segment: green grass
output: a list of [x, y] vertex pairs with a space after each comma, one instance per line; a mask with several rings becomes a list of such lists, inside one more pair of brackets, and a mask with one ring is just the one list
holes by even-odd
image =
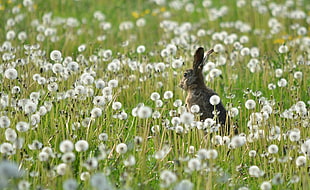
[[[14, 149], [13, 153], [1, 152], [2, 160], [14, 161], [24, 172], [18, 179], [0, 173], [0, 188], [15, 189], [24, 180], [30, 183], [29, 190], [39, 187], [51, 189], [61, 189], [67, 180], [73, 178], [78, 184], [78, 189], [97, 189], [91, 185], [91, 179], [82, 180], [80, 176], [82, 172], [89, 172], [90, 177], [97, 173], [104, 173], [115, 189], [172, 189], [185, 178], [193, 183], [193, 189], [237, 189], [244, 187], [257, 190], [265, 180], [271, 183], [275, 175], [280, 173], [283, 180], [282, 184], [273, 184], [272, 189], [309, 189], [308, 159], [304, 166], [296, 166], [296, 158], [304, 155], [300, 150], [302, 145], [309, 137], [309, 86], [310, 82], [308, 60], [310, 47], [301, 43], [309, 37], [309, 32], [302, 36], [290, 26], [297, 25], [310, 30], [306, 19], [294, 19], [272, 16], [272, 11], [268, 7], [272, 2], [261, 2], [269, 10], [262, 15], [248, 1], [242, 9], [237, 7], [236, 2], [226, 0], [216, 1], [208, 8], [202, 6], [202, 1], [193, 1], [194, 11], [190, 13], [183, 8], [177, 10], [169, 6], [170, 0], [161, 6], [149, 1], [42, 1], [34, 1], [30, 11], [19, 2], [11, 1], [0, 1], [0, 45], [9, 40], [13, 49], [0, 51], [1, 58], [0, 81], [1, 99], [0, 116], [8, 116], [11, 122], [10, 126], [24, 142], [21, 149]], [[185, 132], [180, 134], [168, 127], [173, 117], [179, 117], [178, 109], [173, 104], [175, 100], [180, 99], [185, 102], [186, 94], [178, 85], [186, 69], [191, 67], [193, 57], [194, 47], [203, 46], [208, 49], [219, 43], [224, 44], [226, 51], [212, 55], [210, 61], [216, 62], [221, 55], [227, 59], [226, 65], [216, 67], [222, 71], [222, 77], [206, 82], [207, 86], [215, 90], [220, 96], [227, 109], [237, 107], [240, 113], [231, 120], [239, 125], [239, 134], [248, 140], [242, 147], [231, 148], [227, 145], [215, 145], [211, 139], [217, 134], [205, 133], [203, 130], [181, 124]], [[239, 54], [235, 63], [231, 64], [230, 53], [239, 51], [231, 44], [226, 45], [220, 40], [212, 40], [212, 34], [223, 31], [237, 35], [239, 40], [241, 36], [248, 36], [249, 42], [242, 45], [249, 48], [258, 47], [260, 71], [252, 73], [247, 66], [252, 56], [243, 56]], [[7, 94], [10, 104], [22, 99], [29, 99], [31, 92], [40, 92], [40, 97], [37, 101], [37, 109], [50, 101], [53, 105], [50, 111], [40, 117], [40, 121], [25, 132], [18, 132], [15, 126], [20, 121], [31, 122], [31, 116], [14, 105], [2, 106]], [[83, 127], [83, 121], [91, 116], [91, 112], [94, 107], [93, 100], [95, 96], [102, 96], [101, 90], [96, 88], [95, 83], [86, 85], [81, 82], [82, 73], [93, 71], [95, 80], [101, 79], [107, 82], [113, 79], [118, 80], [118, 85], [113, 91], [111, 100], [101, 107], [103, 115], [92, 119], [89, 125]], [[173, 21], [181, 25], [186, 22], [191, 23], [191, 29], [187, 33], [197, 39], [178, 46], [177, 54], [167, 58], [161, 57], [160, 53], [166, 46], [180, 37], [172, 31], [167, 31], [159, 25], [165, 20]], [[49, 57], [52, 50], [61, 50], [63, 58], [70, 56], [79, 63], [79, 71], [70, 73], [67, 79], [51, 70], [43, 71], [40, 62], [55, 64]], [[75, 143], [79, 140], [86, 140], [90, 146], [86, 152], [77, 152], [74, 148], [75, 160], [68, 164], [63, 176], [57, 173], [57, 166], [63, 162], [59, 144], [66, 139]], [[131, 61], [137, 61], [144, 69], [161, 61], [171, 66], [171, 59], [180, 57], [185, 61], [181, 68], [166, 67], [164, 72], [131, 70], [127, 64]], [[263, 105], [258, 103], [264, 99], [272, 105], [273, 113], [253, 131], [248, 128], [251, 113], [261, 113]], [[195, 158], [200, 149], [216, 149], [218, 158], [201, 160], [201, 170], [189, 172], [189, 159]], [[141, 119], [132, 115], [132, 111], [140, 102], [161, 114], [160, 118]], [[37, 41], [38, 30], [32, 24], [36, 19], [43, 27], [55, 29], [59, 40], [54, 43], [48, 35], [43, 41]], [[38, 159], [42, 149], [32, 150], [27, 146], [35, 140], [39, 140], [46, 147], [50, 147], [56, 155], [43, 162]], [[303, 101], [306, 105], [307, 114], [303, 116], [296, 114], [294, 119], [282, 118], [281, 114], [299, 101]], [[57, 99], [60, 95], [80, 84], [93, 91], [91, 95], [77, 95], [73, 98]], [[34, 74], [39, 74], [47, 79], [55, 78], [59, 87], [57, 92], [49, 92], [48, 84], [40, 85], [32, 79]], [[167, 187], [163, 187], [161, 175], [165, 169], [176, 174], [177, 180]], [[240, 27], [222, 28], [223, 23], [240, 21], [249, 25], [252, 29], [247, 32], [240, 32]], [[293, 1], [293, 5], [286, 11], [301, 10], [309, 17], [309, 8], [306, 1]], [[210, 20], [209, 14], [212, 8], [220, 9], [224, 4], [228, 10], [227, 14], [215, 20]], [[92, 15], [99, 10], [106, 16], [104, 22], [109, 22], [112, 27], [108, 30], [100, 29], [100, 22]], [[282, 25], [278, 34], [272, 34], [267, 22], [272, 18], [276, 18]], [[40, 44], [39, 50], [45, 51], [44, 55], [31, 57], [38, 51], [34, 51], [27, 55], [24, 45]], [[70, 28], [63, 23], [53, 24], [61, 19], [76, 18], [80, 25]], [[8, 80], [3, 73], [12, 66], [18, 71], [18, 79]], [[257, 178], [249, 175], [249, 167], [256, 164], [265, 174]], [[274, 140], [267, 139], [273, 126], [279, 126], [281, 130], [279, 139]], [[120, 70], [115, 72], [108, 70], [108, 66], [113, 59], [119, 59], [121, 63]], [[0, 128], [0, 149], [4, 149], [3, 143], [15, 143], [6, 139], [6, 128]], [[90, 158], [98, 158], [98, 166], [90, 171], [85, 166], [85, 162]], [[158, 92], [164, 105], [159, 108], [149, 96], [154, 92]], [[289, 140], [289, 132], [294, 129], [300, 130], [300, 138], [296, 143]], [[98, 51], [112, 49], [112, 57], [106, 60], [99, 57]], [[125, 21], [133, 22], [133, 28], [122, 32], [118, 26]], [[7, 26], [8, 21], [20, 14], [25, 18], [13, 26]], [[245, 109], [245, 102], [249, 99], [256, 100], [256, 108], [252, 110]], [[117, 153], [116, 148], [119, 143], [126, 143], [128, 150], [125, 154]], [[275, 154], [268, 153], [268, 146], [275, 143], [280, 150]], [[280, 55], [278, 49], [283, 43], [289, 46], [289, 52]], [[122, 103], [122, 110], [112, 110], [112, 104], [115, 100]], [[136, 162], [131, 166], [125, 166], [124, 161], [133, 155]], [[113, 117], [121, 111], [127, 112], [127, 118], [123, 120]], [[17, 33], [25, 31], [28, 37], [23, 42], [17, 38]], [[51, 22], [43, 24], [42, 17], [51, 11]], [[139, 28], [135, 23], [138, 18], [145, 18], [146, 25]], [[288, 85], [284, 87], [277, 87], [280, 78], [287, 79]], [[9, 30], [15, 31], [16, 37], [10, 40], [5, 39]], [[135, 49], [140, 45], [144, 45], [147, 50], [139, 55]], [[173, 91], [173, 98], [165, 100], [163, 96], [166, 91]], [[159, 150], [168, 150], [160, 160], [155, 158]], [[200, 28], [211, 33], [200, 37], [196, 35]], [[108, 135], [108, 141], [101, 141], [98, 137], [102, 132]], [[15, 57], [10, 60], [4, 60], [4, 54], [11, 52]], [[283, 75], [279, 78], [274, 75], [277, 68], [283, 69]], [[13, 86], [19, 86], [22, 91], [16, 95], [12, 93]], [[295, 71], [303, 72], [301, 80], [294, 78]], [[251, 135], [264, 133], [263, 137], [250, 140]], [[79, 52], [78, 48], [82, 43], [87, 46], [85, 52]], [[15, 64], [20, 58], [29, 62], [25, 65]], [[257, 97], [245, 91], [255, 92], [259, 91], [263, 94]], [[250, 150], [255, 150], [258, 154], [254, 157], [248, 156]], [[142, 143], [137, 144], [134, 139], [138, 136], [143, 138]], [[89, 61], [90, 56], [98, 56], [98, 62]], [[267, 89], [270, 82], [277, 86], [274, 90]], [[20, 7], [20, 13], [12, 13], [13, 7]], [[300, 57], [304, 58], [305, 64], [297, 64]], [[290, 179], [299, 176], [299, 181], [292, 183]], [[106, 39], [98, 42], [97, 37], [104, 35]], [[160, 130], [156, 132], [151, 131], [158, 125]], [[195, 150], [193, 154], [189, 152], [191, 145]], [[1, 180], [9, 180], [6, 186]], [[292, 45], [297, 39], [302, 42]], [[83, 55], [86, 61], [78, 60]], [[278, 0], [277, 5], [286, 3]], [[121, 46], [128, 40], [128, 46]], [[259, 29], [262, 34], [255, 34]], [[169, 13], [170, 18], [163, 17]], [[280, 162], [285, 158], [287, 162]], [[234, 95], [231, 99], [226, 97]]]

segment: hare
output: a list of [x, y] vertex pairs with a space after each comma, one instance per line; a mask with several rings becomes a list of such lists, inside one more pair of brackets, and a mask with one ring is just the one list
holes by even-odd
[[[204, 48], [200, 47], [195, 52], [193, 64], [193, 68], [185, 71], [182, 79], [179, 86], [188, 93], [186, 98], [186, 102], [188, 111], [189, 111], [193, 105], [198, 105], [200, 109], [201, 114], [199, 119], [204, 120], [207, 118], [214, 118], [214, 106], [210, 102], [210, 97], [217, 94], [216, 92], [206, 86], [204, 82], [204, 78], [202, 73], [202, 69], [205, 61], [208, 59], [209, 55], [213, 53], [214, 50], [212, 49], [208, 51], [206, 56], [204, 59]], [[229, 125], [229, 120], [227, 117], [227, 112], [221, 101], [220, 103], [215, 106], [217, 114], [216, 120], [221, 124], [221, 134], [228, 134], [230, 130]]]

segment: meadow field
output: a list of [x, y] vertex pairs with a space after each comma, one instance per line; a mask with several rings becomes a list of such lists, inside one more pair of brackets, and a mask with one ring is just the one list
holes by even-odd
[[[229, 189], [245, 190], [250, 189], [310, 189], [310, 125], [309, 121], [310, 91], [310, 4], [308, 0], [145, 0], [94, 1], [85, 0], [0, 0], [0, 183], [0, 189], [36, 190], [55, 189], [73, 190], [78, 189], [108, 190], [113, 189], [133, 190], [138, 189], [172, 189], [176, 190]], [[198, 47], [204, 47], [206, 51], [213, 48], [215, 52], [204, 65], [203, 70], [206, 85], [216, 91], [226, 108], [232, 124], [238, 127], [238, 132], [223, 136], [219, 133], [219, 125], [213, 120], [200, 121], [197, 109], [187, 110], [185, 103], [187, 93], [179, 87], [184, 71], [192, 66], [194, 53]]]

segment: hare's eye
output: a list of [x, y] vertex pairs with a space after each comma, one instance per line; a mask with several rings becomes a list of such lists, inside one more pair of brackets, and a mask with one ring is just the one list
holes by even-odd
[[186, 72], [182, 75], [185, 77], [186, 77], [188, 73]]

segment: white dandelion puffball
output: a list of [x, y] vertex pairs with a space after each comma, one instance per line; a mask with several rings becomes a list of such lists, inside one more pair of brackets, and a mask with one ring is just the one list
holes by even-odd
[[75, 143], [75, 148], [77, 152], [82, 152], [88, 150], [89, 146], [88, 142], [84, 140], [80, 140]]
[[217, 95], [213, 95], [212, 97], [211, 95], [209, 102], [210, 100], [210, 104], [214, 105], [218, 105], [220, 102], [220, 97]]
[[249, 172], [250, 176], [255, 177], [259, 177], [263, 176], [264, 172], [259, 169], [259, 167], [258, 167], [254, 165], [255, 166], [252, 166], [249, 168]]
[[297, 158], [295, 162], [298, 167], [305, 166], [306, 164], [306, 157], [304, 156], [301, 156], [297, 157]]
[[282, 54], [283, 53], [287, 53], [289, 50], [287, 46], [285, 45], [281, 45], [278, 50], [280, 54], [281, 53]]
[[143, 106], [138, 109], [138, 114], [137, 112], [138, 117], [143, 119], [148, 118], [150, 117], [152, 113], [152, 109], [151, 108], [146, 106]]
[[191, 113], [197, 113], [201, 110], [200, 109], [199, 105], [193, 105], [192, 107], [191, 105], [190, 111], [191, 109]]
[[7, 79], [13, 80], [17, 78], [18, 76], [17, 70], [13, 68], [8, 68], [10, 69], [5, 70], [4, 75]]
[[181, 114], [180, 118], [182, 123], [187, 124], [191, 124], [194, 120], [194, 115], [193, 114], [188, 112], [183, 112], [185, 113]]
[[269, 181], [265, 181], [260, 185], [260, 189], [263, 190], [271, 190], [272, 189], [272, 185]]
[[145, 52], [146, 49], [145, 46], [141, 45], [137, 47], [137, 50], [136, 48], [137, 53], [141, 54], [141, 53]]
[[126, 153], [128, 149], [126, 144], [125, 143], [121, 143], [117, 145], [116, 148], [116, 152], [120, 154], [125, 154]]
[[60, 145], [60, 151], [64, 153], [67, 152], [71, 152], [74, 148], [74, 147], [73, 143], [69, 140], [65, 140], [61, 142]]
[[268, 147], [268, 152], [271, 154], [276, 154], [277, 153], [279, 149], [277, 145], [273, 144]]
[[50, 56], [51, 60], [56, 61], [61, 61], [62, 59], [62, 53], [58, 50], [53, 50], [50, 54]]
[[164, 99], [171, 99], [173, 96], [173, 92], [171, 91], [165, 91], [164, 95]]
[[256, 102], [252, 99], [250, 99], [245, 102], [245, 107], [248, 109], [254, 109], [256, 106]]

